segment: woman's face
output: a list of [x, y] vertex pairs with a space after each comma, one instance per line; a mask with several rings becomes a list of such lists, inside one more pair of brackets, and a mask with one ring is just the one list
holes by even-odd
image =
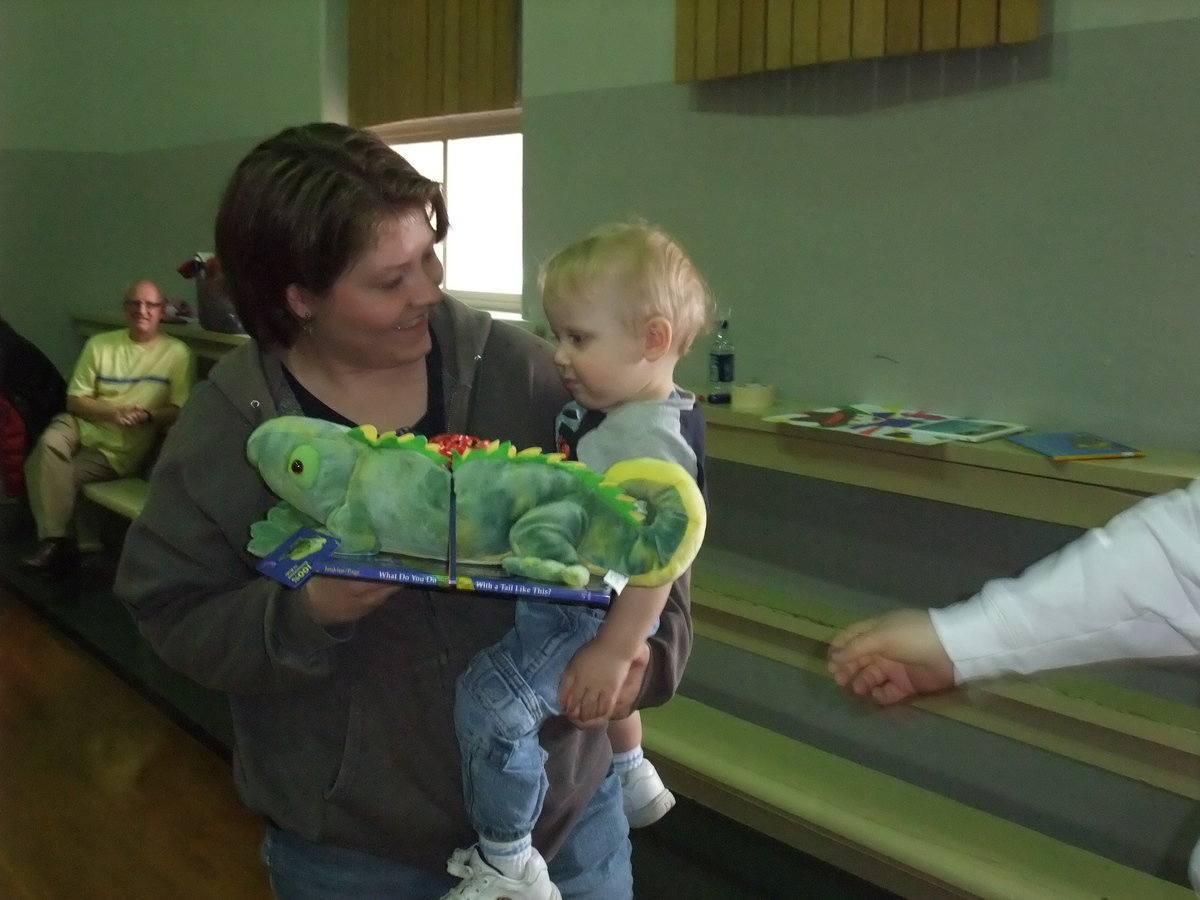
[[304, 291], [288, 289], [293, 314], [312, 321], [306, 339], [318, 344], [320, 352], [357, 368], [386, 368], [420, 360], [432, 350], [427, 312], [441, 299], [442, 264], [434, 252], [434, 231], [421, 211], [415, 210], [379, 224], [375, 242], [342, 273], [324, 297], [316, 298]]

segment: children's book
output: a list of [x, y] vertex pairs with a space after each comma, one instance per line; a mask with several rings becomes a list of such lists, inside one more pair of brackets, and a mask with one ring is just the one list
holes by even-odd
[[1145, 456], [1145, 451], [1086, 432], [1055, 432], [1053, 433], [1033, 433], [1008, 435], [1006, 439], [1057, 461], [1136, 457]]
[[767, 416], [765, 421], [825, 430], [860, 434], [866, 436], [926, 444], [936, 444], [948, 441], [980, 442], [1024, 431], [1026, 426], [1009, 422], [952, 416], [925, 410], [909, 410], [865, 404], [842, 405]]
[[1013, 423], [970, 418], [949, 418], [941, 420], [917, 425], [905, 429], [916, 438], [933, 435], [950, 440], [970, 442], [981, 442], [1025, 431], [1027, 426]]
[[306, 526], [298, 530], [257, 565], [259, 571], [290, 587], [298, 587], [315, 574], [389, 582], [427, 589], [468, 592], [596, 607], [608, 607], [614, 592], [599, 576], [582, 588], [538, 582], [511, 576], [499, 566], [465, 565], [456, 564], [452, 556], [447, 561], [426, 559], [382, 552], [370, 556], [338, 554], [338, 538]]
[[764, 421], [788, 424], [803, 427], [857, 434], [872, 437], [923, 443], [939, 443], [947, 439], [943, 435], [931, 434], [918, 436], [912, 432], [915, 426], [947, 420], [952, 417], [922, 410], [908, 410], [878, 406], [871, 404], [852, 404], [841, 406], [833, 406], [782, 414], [767, 416]]

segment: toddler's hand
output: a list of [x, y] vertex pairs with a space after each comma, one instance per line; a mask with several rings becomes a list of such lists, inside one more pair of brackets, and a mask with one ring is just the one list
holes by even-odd
[[619, 692], [630, 670], [631, 661], [612, 653], [600, 642], [593, 640], [579, 649], [568, 665], [560, 684], [559, 700], [565, 713], [575, 719], [586, 720], [609, 717], [613, 713]]
[[619, 689], [614, 707], [608, 716], [588, 719], [573, 715], [568, 709], [565, 714], [574, 726], [581, 729], [590, 729], [608, 726], [610, 721], [626, 718], [635, 711], [638, 699], [641, 695], [650, 657], [650, 646], [645, 641], [640, 647], [632, 660], [624, 682]]

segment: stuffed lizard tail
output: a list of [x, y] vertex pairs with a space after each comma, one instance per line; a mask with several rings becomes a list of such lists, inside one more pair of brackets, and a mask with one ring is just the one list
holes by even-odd
[[630, 575], [629, 584], [641, 586], [656, 586], [674, 581], [690, 566], [701, 546], [705, 532], [707, 512], [704, 498], [691, 475], [678, 464], [650, 458], [640, 458], [618, 462], [604, 473], [605, 480], [617, 484], [628, 494], [646, 505], [646, 518], [633, 546], [628, 552], [626, 573]]

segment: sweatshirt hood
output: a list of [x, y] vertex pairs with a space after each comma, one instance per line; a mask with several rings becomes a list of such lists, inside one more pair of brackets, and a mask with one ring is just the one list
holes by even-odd
[[493, 320], [488, 313], [475, 309], [448, 295], [443, 295], [443, 300], [430, 313], [431, 326], [442, 356], [446, 430], [453, 432], [463, 432], [467, 430], [476, 378], [486, 345], [492, 330]]
[[207, 379], [226, 399], [232, 408], [253, 428], [269, 418], [285, 414], [300, 414], [298, 405], [287, 388], [281, 363], [273, 354], [264, 351], [251, 339], [223, 356], [209, 371]]

